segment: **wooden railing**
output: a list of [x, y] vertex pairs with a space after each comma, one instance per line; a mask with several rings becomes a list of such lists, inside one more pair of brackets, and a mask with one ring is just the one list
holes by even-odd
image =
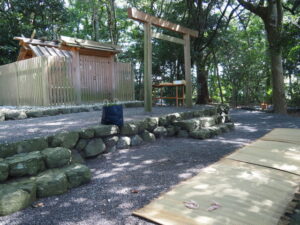
[[[134, 83], [132, 71], [130, 63], [119, 63], [113, 62], [104, 58], [84, 56], [80, 58], [80, 65], [74, 65], [73, 61], [62, 57], [53, 56], [51, 57], [37, 57], [1, 66], [0, 67], [0, 105], [33, 105], [42, 106], [69, 104], [87, 103], [100, 102], [106, 99], [118, 98], [120, 100], [134, 100]], [[76, 77], [76, 69], [80, 69], [80, 78]]]

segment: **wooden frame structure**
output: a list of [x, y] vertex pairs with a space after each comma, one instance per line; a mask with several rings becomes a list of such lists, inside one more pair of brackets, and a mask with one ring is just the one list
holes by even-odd
[[[142, 22], [144, 25], [144, 97], [144, 106], [146, 112], [152, 112], [152, 48], [151, 37], [156, 38], [184, 45], [184, 55], [185, 69], [186, 91], [186, 103], [188, 107], [192, 107], [192, 92], [191, 69], [190, 42], [190, 37], [198, 37], [198, 31], [193, 30], [170, 22], [150, 15], [145, 13], [141, 12], [134, 8], [128, 8], [128, 14], [129, 18]], [[183, 34], [183, 39], [177, 38], [167, 35], [159, 33], [155, 33], [151, 31], [152, 25], [155, 26], [173, 31], [178, 33]]]

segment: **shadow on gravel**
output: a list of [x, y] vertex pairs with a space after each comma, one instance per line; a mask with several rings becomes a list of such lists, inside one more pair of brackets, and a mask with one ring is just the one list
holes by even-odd
[[40, 208], [29, 208], [9, 216], [0, 218], [0, 224], [7, 225], [21, 224], [26, 225], [64, 225], [68, 224], [95, 225], [154, 224], [150, 222], [131, 215], [132, 211], [143, 206], [178, 183], [199, 173], [201, 169], [213, 163], [242, 146], [257, 139], [275, 127], [283, 127], [300, 128], [300, 119], [287, 116], [282, 116], [257, 112], [237, 111], [232, 111], [232, 116], [237, 125], [235, 130], [212, 139], [205, 140], [166, 138], [153, 143], [134, 148], [121, 150], [103, 155], [97, 158], [88, 161], [88, 165], [92, 171], [93, 177], [91, 183], [72, 190], [64, 195], [41, 199], [45, 206]]

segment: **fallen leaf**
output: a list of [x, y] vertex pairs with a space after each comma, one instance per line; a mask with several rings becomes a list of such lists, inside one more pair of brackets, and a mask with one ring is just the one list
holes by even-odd
[[45, 206], [44, 203], [40, 202], [41, 203], [32, 204], [33, 209], [34, 208], [43, 207]]
[[134, 194], [139, 193], [139, 190], [134, 190], [136, 189], [132, 190], [131, 189], [131, 193], [136, 193]]
[[199, 204], [196, 202], [192, 200], [188, 200], [190, 201], [185, 201], [183, 202], [185, 206], [186, 207], [190, 209], [195, 209], [199, 208]]
[[213, 202], [209, 208], [206, 210], [211, 211], [213, 211], [221, 207], [221, 205], [219, 203], [215, 202]]

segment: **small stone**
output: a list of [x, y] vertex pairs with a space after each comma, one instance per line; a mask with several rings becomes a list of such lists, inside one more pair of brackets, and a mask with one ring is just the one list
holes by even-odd
[[68, 183], [68, 187], [71, 188], [77, 187], [83, 184], [88, 183], [91, 179], [91, 174], [90, 170], [87, 166], [80, 164], [72, 164], [64, 169], [65, 173], [67, 177]]
[[28, 175], [32, 176], [45, 169], [43, 158], [40, 152], [36, 151], [37, 152], [24, 153], [18, 154], [11, 157], [9, 157], [4, 160], [9, 166], [9, 175], [14, 177], [18, 177]]
[[63, 132], [55, 135], [52, 140], [51, 145], [53, 147], [64, 147], [70, 149], [72, 149], [76, 144], [79, 138], [79, 133], [74, 131], [70, 132]]
[[118, 134], [119, 132], [119, 127], [115, 125], [100, 125], [98, 126], [97, 126], [93, 128], [95, 133], [95, 137], [106, 137], [112, 135]]
[[143, 140], [139, 135], [135, 135], [131, 137], [131, 146], [137, 146], [143, 144]]
[[84, 149], [88, 143], [88, 139], [79, 139], [78, 143], [76, 144], [75, 149], [80, 151]]
[[129, 136], [133, 135], [138, 134], [138, 127], [135, 123], [129, 122], [125, 123], [124, 124], [121, 128], [121, 135], [127, 135]]
[[94, 129], [90, 128], [85, 128], [87, 129], [82, 129], [79, 133], [79, 137], [82, 138], [88, 138], [86, 139], [90, 138], [93, 138], [94, 136]]
[[129, 147], [131, 143], [131, 139], [129, 137], [123, 136], [124, 137], [120, 137], [117, 143], [117, 148], [120, 149], [128, 148]]
[[85, 158], [92, 157], [96, 156], [104, 152], [106, 147], [102, 139], [101, 138], [97, 138], [90, 141], [89, 142], [83, 151]]
[[48, 148], [44, 150], [41, 152], [45, 160], [47, 168], [57, 168], [65, 166], [71, 163], [71, 150], [61, 147], [57, 147], [55, 148]]
[[48, 170], [40, 174], [36, 177], [37, 191], [37, 196], [40, 198], [45, 197], [62, 194], [68, 191], [68, 182], [67, 177], [64, 172], [57, 169], [51, 169], [53, 170]]
[[145, 132], [141, 134], [142, 139], [146, 142], [150, 142], [150, 143], [155, 141], [156, 139], [154, 134], [147, 131], [143, 131]]
[[160, 126], [156, 128], [153, 130], [154, 135], [157, 137], [162, 137], [167, 136], [167, 129], [164, 127]]
[[111, 136], [113, 137], [108, 137], [104, 139], [104, 142], [107, 147], [115, 146], [117, 143], [119, 139], [119, 137], [117, 136]]
[[185, 138], [189, 137], [189, 133], [185, 130], [179, 130], [178, 135], [177, 133], [177, 137], [181, 138]]

